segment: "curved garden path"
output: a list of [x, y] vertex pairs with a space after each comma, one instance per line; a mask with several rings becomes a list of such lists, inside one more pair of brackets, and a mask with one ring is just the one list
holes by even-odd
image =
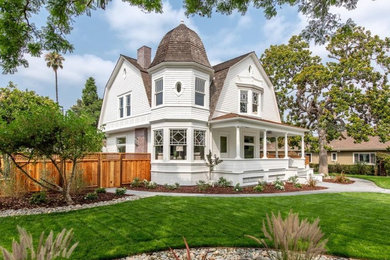
[[[369, 192], [390, 194], [390, 189], [386, 189], [378, 187], [375, 183], [367, 180], [355, 178], [349, 178], [355, 181], [353, 184], [339, 184], [326, 182], [322, 182], [317, 185], [327, 187], [327, 189], [319, 190], [308, 191], [292, 192], [276, 193], [242, 194], [205, 194], [187, 193], [151, 192], [143, 191], [127, 190], [126, 194], [132, 194], [141, 197], [164, 196], [180, 196], [197, 197], [195, 196], [204, 197], [262, 197], [285, 196], [304, 195], [315, 194], [330, 193], [353, 192]], [[110, 188], [106, 190], [109, 192], [115, 192], [115, 188]]]

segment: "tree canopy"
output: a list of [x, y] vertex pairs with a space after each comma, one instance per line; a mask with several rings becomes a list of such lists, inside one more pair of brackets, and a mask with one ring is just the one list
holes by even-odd
[[95, 79], [93, 77], [89, 77], [86, 82], [85, 85], [84, 89], [82, 91], [82, 98], [77, 100], [77, 102], [75, 105], [71, 107], [71, 110], [75, 112], [76, 114], [81, 115], [82, 113], [86, 113], [88, 115], [92, 118], [93, 118], [93, 125], [97, 127], [99, 119], [101, 107], [102, 105], [102, 100], [98, 95], [97, 91], [97, 87], [95, 83]]
[[318, 135], [318, 145], [320, 152], [320, 172], [327, 173], [326, 145], [331, 141], [342, 136], [343, 131], [354, 138], [356, 142], [367, 141], [370, 136], [379, 136], [382, 142], [390, 140], [390, 134], [388, 130], [390, 126], [390, 86], [388, 82], [390, 69], [390, 38], [382, 39], [361, 27], [342, 27], [329, 40], [326, 47], [330, 61], [324, 62], [317, 56], [313, 56], [307, 43], [299, 36], [292, 37], [287, 44], [272, 46], [264, 52], [260, 59], [276, 90], [279, 106], [287, 121], [313, 130]]
[[[64, 115], [57, 104], [47, 98], [38, 96], [33, 91], [21, 91], [12, 86], [0, 89], [0, 153], [8, 155], [20, 172], [37, 185], [50, 190], [63, 193], [64, 198], [68, 203], [72, 203], [69, 192], [76, 173], [76, 166], [79, 159], [86, 155], [86, 153], [100, 151], [102, 145], [103, 133], [92, 126], [92, 119], [85, 115], [78, 116], [74, 112], [70, 111]], [[37, 179], [31, 176], [29, 172], [20, 165], [16, 163], [16, 156], [21, 156], [32, 162], [38, 159], [47, 158], [53, 165], [60, 179], [60, 185], [49, 180], [43, 178]], [[66, 160], [70, 160], [73, 166], [70, 175], [66, 173], [64, 168], [61, 166]]]
[[[93, 10], [104, 9], [112, 0], [28, 0], [14, 0], [12, 1], [0, 1], [0, 62], [4, 73], [14, 73], [18, 66], [28, 66], [28, 62], [25, 57], [26, 53], [32, 56], [40, 56], [43, 50], [61, 53], [65, 53], [73, 51], [73, 46], [65, 37], [71, 33], [75, 16], [90, 15]], [[309, 24], [302, 33], [305, 38], [313, 39], [317, 42], [324, 42], [326, 36], [331, 34], [343, 24], [337, 15], [330, 13], [330, 7], [344, 7], [350, 10], [356, 8], [358, 0], [313, 0], [309, 1], [303, 0], [249, 0], [245, 1], [239, 0], [182, 0], [187, 15], [211, 16], [215, 12], [229, 15], [234, 11], [245, 14], [250, 6], [264, 10], [265, 18], [271, 18], [277, 15], [277, 11], [285, 5], [296, 6], [299, 12], [308, 17]], [[163, 12], [163, 0], [122, 0], [130, 5], [138, 7], [147, 12]], [[43, 26], [39, 27], [33, 22], [36, 15], [42, 16], [43, 12], [48, 14]], [[347, 24], [351, 25], [352, 21], [348, 20]]]

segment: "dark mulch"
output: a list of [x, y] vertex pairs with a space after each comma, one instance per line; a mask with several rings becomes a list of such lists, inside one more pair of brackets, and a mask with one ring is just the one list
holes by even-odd
[[333, 183], [340, 184], [352, 184], [356, 181], [354, 181], [350, 179], [348, 179], [344, 182], [335, 181], [337, 180], [333, 178], [329, 178], [331, 179], [323, 179], [323, 182]]
[[[29, 208], [34, 208], [41, 207], [52, 208], [64, 206], [68, 206], [63, 200], [61, 194], [55, 193], [47, 193], [47, 202], [42, 204], [31, 204], [30, 200], [33, 193], [29, 193], [18, 197], [0, 197], [0, 211], [3, 210]], [[127, 195], [118, 196], [118, 195], [111, 193], [99, 193], [97, 200], [89, 200], [85, 198], [88, 191], [77, 194], [71, 195], [75, 205], [77, 204], [81, 205], [84, 204], [88, 204], [105, 201], [108, 201], [122, 197], [127, 196]]]
[[313, 187], [305, 184], [302, 185], [302, 188], [297, 188], [291, 183], [285, 183], [285, 190], [279, 190], [275, 188], [271, 183], [265, 186], [262, 192], [255, 191], [252, 186], [242, 187], [242, 191], [235, 191], [233, 187], [210, 187], [206, 190], [200, 190], [198, 186], [181, 186], [175, 190], [169, 189], [162, 185], [157, 185], [156, 189], [149, 189], [143, 186], [137, 187], [127, 187], [128, 189], [133, 190], [143, 191], [158, 192], [162, 192], [185, 193], [193, 193], [216, 194], [247, 194], [270, 193], [281, 193], [286, 192], [305, 191], [326, 189], [326, 187], [317, 186]]

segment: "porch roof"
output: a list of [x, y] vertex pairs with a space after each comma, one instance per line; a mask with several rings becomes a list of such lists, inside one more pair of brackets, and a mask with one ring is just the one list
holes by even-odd
[[[257, 128], [283, 132], [287, 132], [295, 134], [303, 134], [309, 131], [308, 129], [287, 124], [279, 122], [272, 121], [259, 118], [240, 114], [233, 113], [229, 113], [212, 119], [210, 122], [213, 125], [223, 125], [227, 127], [230, 126], [236, 126], [253, 127]], [[243, 124], [243, 123], [250, 124], [248, 125]], [[240, 122], [240, 124], [236, 123]]]

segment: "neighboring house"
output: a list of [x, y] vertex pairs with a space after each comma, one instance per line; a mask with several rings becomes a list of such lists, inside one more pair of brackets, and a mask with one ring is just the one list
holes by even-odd
[[[350, 137], [345, 134], [345, 139], [341, 138], [336, 140], [331, 141], [328, 146], [332, 148], [328, 153], [328, 164], [336, 164], [349, 165], [354, 164], [359, 162], [367, 164], [372, 165], [376, 163], [376, 154], [379, 152], [385, 152], [389, 153], [387, 149], [390, 147], [390, 142], [383, 143], [379, 141], [379, 137], [370, 137], [368, 142], [354, 143], [354, 139]], [[317, 164], [319, 163], [319, 157], [318, 153], [308, 153], [305, 155], [310, 156], [311, 160], [310, 162]]]
[[[260, 145], [271, 137], [303, 136], [307, 130], [281, 123], [278, 107], [273, 87], [254, 52], [248, 53], [214, 66], [210, 65], [203, 43], [197, 34], [182, 23], [165, 35], [159, 45], [153, 61], [151, 61], [151, 48], [144, 46], [137, 50], [137, 59], [121, 55], [106, 86], [99, 126], [103, 128], [108, 140], [103, 152], [151, 153], [151, 180], [161, 184], [177, 182], [186, 185], [194, 184], [198, 181], [206, 178], [208, 169], [205, 163], [205, 155], [210, 150], [224, 161], [215, 168], [215, 178], [222, 176], [235, 183], [246, 184], [255, 184], [260, 180], [271, 181], [279, 177], [283, 178], [297, 174], [305, 176], [313, 171], [306, 167], [304, 158], [267, 158], [258, 156], [267, 149]], [[284, 146], [283, 151], [288, 151], [288, 146]]]

